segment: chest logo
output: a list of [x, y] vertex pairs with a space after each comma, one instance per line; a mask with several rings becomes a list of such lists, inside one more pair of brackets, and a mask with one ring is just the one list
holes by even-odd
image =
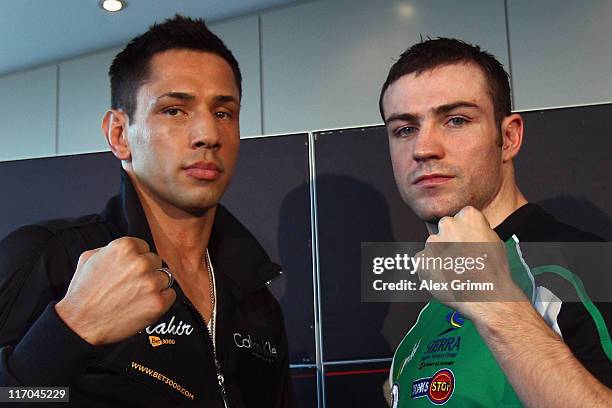
[[453, 372], [449, 369], [445, 368], [438, 371], [431, 377], [418, 379], [414, 381], [412, 385], [411, 396], [412, 399], [427, 397], [433, 404], [440, 405], [445, 403], [451, 398], [455, 388], [455, 378]]
[[452, 326], [446, 329], [436, 337], [439, 337], [453, 331], [462, 328], [465, 323], [465, 319], [459, 312], [455, 311], [450, 311], [445, 318], [448, 323]]
[[177, 343], [174, 339], [163, 339], [159, 337], [155, 336], [149, 336], [149, 341], [152, 347], [158, 347], [164, 345], [173, 345]]
[[453, 312], [450, 312], [446, 315], [446, 319], [450, 324], [452, 327], [457, 328], [461, 328], [465, 322], [464, 318], [460, 313], [456, 311], [451, 311]]
[[250, 349], [252, 354], [254, 356], [267, 362], [274, 362], [277, 358], [277, 348], [270, 341], [266, 341], [254, 338], [250, 334], [244, 335], [240, 333], [234, 333], [233, 337], [235, 345], [239, 348]]
[[185, 335], [190, 335], [194, 329], [191, 325], [183, 323], [183, 321], [179, 321], [178, 323], [175, 323], [175, 316], [172, 316], [168, 323], [164, 322], [158, 324], [154, 326], [147, 326], [145, 330], [147, 334], [168, 335], [174, 335], [178, 336]]

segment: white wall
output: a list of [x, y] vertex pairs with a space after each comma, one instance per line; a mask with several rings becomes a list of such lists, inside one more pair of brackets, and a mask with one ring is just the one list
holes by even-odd
[[518, 109], [534, 109], [606, 102], [612, 102], [612, 3], [608, 0], [591, 0], [584, 2], [565, 0], [508, 0], [508, 11], [515, 104]]
[[[424, 36], [452, 36], [476, 43], [496, 55], [511, 73], [514, 91], [514, 108], [518, 110], [607, 102], [612, 101], [612, 31], [608, 29], [612, 16], [612, 3], [605, 0], [594, 0], [580, 4], [570, 0], [544, 0], [535, 2], [524, 0], [322, 0], [306, 2], [276, 10], [210, 25], [234, 51], [244, 76], [241, 121], [242, 136], [249, 136], [380, 123], [377, 108], [378, 92], [388, 69], [401, 52]], [[5, 96], [0, 103], [0, 160], [7, 160], [106, 150], [106, 144], [100, 132], [100, 120], [109, 103], [108, 66], [118, 48], [40, 68], [0, 77], [0, 93]]]
[[240, 117], [241, 133], [242, 137], [262, 134], [261, 117], [261, 98], [260, 65], [259, 16], [252, 16], [218, 24], [211, 24], [211, 30], [221, 37], [238, 61], [242, 76], [242, 96]]
[[0, 161], [47, 156], [55, 154], [56, 134], [56, 86], [57, 66], [50, 66], [9, 75], [0, 78], [0, 138]]
[[281, 133], [299, 130], [322, 129], [379, 123], [381, 119], [378, 110], [378, 95], [391, 65], [407, 47], [420, 41], [420, 36], [451, 36], [481, 44], [497, 55], [502, 63], [507, 63], [504, 7], [503, 0], [465, 0], [461, 1], [437, 0], [395, 1], [377, 0], [337, 0], [313, 2], [262, 15], [262, 39], [264, 132], [269, 133]]
[[116, 48], [111, 50], [64, 62], [59, 64], [59, 116], [58, 139], [58, 154], [73, 154], [109, 150], [101, 129], [101, 121], [103, 116], [110, 104], [110, 90], [108, 76], [108, 69], [114, 57], [122, 48]]

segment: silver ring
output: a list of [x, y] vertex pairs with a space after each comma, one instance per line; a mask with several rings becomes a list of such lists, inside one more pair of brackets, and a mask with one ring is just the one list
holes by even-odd
[[159, 271], [165, 273], [168, 277], [169, 280], [167, 285], [164, 289], [164, 290], [170, 288], [171, 288], [174, 283], [175, 280], [174, 277], [170, 271], [167, 267], [161, 267], [156, 269], [156, 271]]

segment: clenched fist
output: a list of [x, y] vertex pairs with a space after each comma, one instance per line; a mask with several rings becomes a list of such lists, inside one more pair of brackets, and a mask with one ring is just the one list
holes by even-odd
[[441, 268], [439, 263], [436, 267], [418, 270], [420, 281], [426, 281], [432, 295], [439, 301], [459, 311], [464, 315], [472, 319], [491, 310], [493, 303], [497, 302], [526, 300], [523, 293], [513, 281], [510, 272], [504, 245], [497, 235], [491, 228], [485, 216], [473, 207], [465, 207], [453, 217], [443, 217], [438, 224], [438, 233], [430, 235], [426, 242], [425, 249], [418, 254], [426, 257], [443, 259], [447, 267]]
[[170, 307], [176, 299], [176, 292], [168, 287], [169, 278], [165, 273], [155, 270], [162, 266], [162, 260], [157, 255], [149, 251], [148, 243], [140, 239], [129, 237], [124, 237], [113, 241], [104, 247], [84, 252], [79, 259], [77, 268], [65, 296], [56, 306], [57, 313], [68, 326], [87, 342], [96, 346], [119, 342], [128, 338], [159, 319]]

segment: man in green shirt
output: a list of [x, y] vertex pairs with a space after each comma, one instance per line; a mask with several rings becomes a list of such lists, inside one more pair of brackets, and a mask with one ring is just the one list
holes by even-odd
[[520, 115], [511, 113], [510, 92], [507, 73], [495, 58], [478, 47], [453, 39], [440, 38], [423, 42], [408, 49], [393, 66], [382, 89], [379, 104], [387, 132], [395, 179], [402, 198], [426, 224], [430, 235], [425, 248], [436, 242], [474, 242], [499, 244], [503, 260], [499, 267], [486, 269], [487, 277], [498, 288], [503, 287], [506, 301], [462, 301], [461, 292], [454, 302], [432, 290], [434, 299], [428, 303], [396, 351], [390, 375], [393, 407], [445, 405], [465, 407], [476, 406], [600, 407], [612, 405], [612, 344], [606, 322], [612, 316], [609, 304], [595, 305], [578, 289], [581, 302], [563, 302], [549, 289], [539, 284], [536, 270], [530, 270], [521, 255], [520, 242], [597, 241], [598, 237], [558, 222], [536, 205], [529, 203], [516, 184], [513, 162], [523, 142], [523, 121]]

